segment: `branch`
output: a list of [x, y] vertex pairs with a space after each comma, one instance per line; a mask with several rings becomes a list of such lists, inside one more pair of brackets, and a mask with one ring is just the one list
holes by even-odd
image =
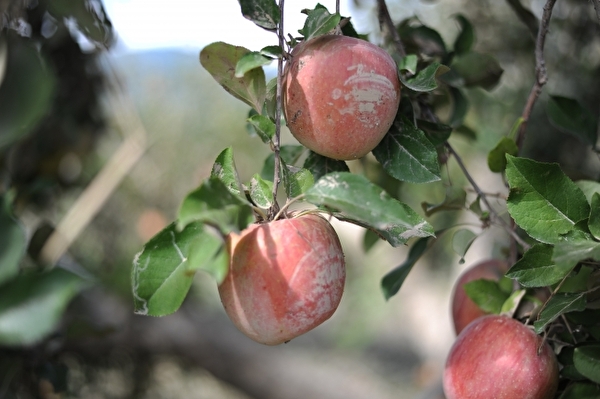
[[505, 220], [501, 218], [493, 208], [487, 199], [486, 195], [477, 184], [466, 168], [460, 156], [447, 141], [444, 145], [456, 160], [461, 170], [477, 194], [485, 204], [489, 211], [491, 216], [500, 223], [510, 236], [526, 250], [530, 248], [530, 245], [523, 240]]
[[516, 142], [519, 149], [522, 147], [528, 122], [534, 106], [538, 98], [542, 91], [543, 86], [547, 83], [547, 72], [544, 57], [544, 47], [546, 35], [548, 30], [553, 8], [557, 0], [547, 0], [544, 8], [540, 27], [537, 34], [535, 52], [536, 64], [535, 68], [536, 74], [536, 80], [531, 90], [521, 117], [523, 121], [520, 127]]
[[395, 27], [386, 4], [384, 0], [377, 0], [378, 8], [378, 17], [380, 25], [381, 30], [383, 31], [383, 25], [387, 29], [392, 38], [392, 40], [396, 48], [397, 53], [402, 57], [406, 56], [406, 52], [402, 43], [399, 35]]
[[[269, 219], [272, 219], [279, 211], [279, 206], [277, 200], [277, 192], [281, 179], [280, 177], [281, 173], [280, 144], [281, 126], [282, 100], [283, 68], [284, 58], [283, 56], [278, 59], [276, 99], [275, 121], [276, 129], [273, 143], [274, 151], [274, 181], [272, 196], [273, 194], [273, 204], [269, 211]], [[280, 16], [280, 20], [278, 30], [277, 30], [279, 45], [282, 50], [284, 49], [284, 6], [285, 0], [279, 0]]]

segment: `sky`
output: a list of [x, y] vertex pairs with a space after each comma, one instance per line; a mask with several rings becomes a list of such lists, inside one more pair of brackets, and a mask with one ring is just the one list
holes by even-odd
[[[133, 51], [170, 47], [197, 50], [212, 42], [223, 41], [231, 44], [244, 46], [252, 50], [258, 50], [264, 46], [277, 44], [276, 34], [264, 30], [242, 16], [238, 0], [104, 0], [104, 5], [118, 35], [122, 49]], [[300, 13], [301, 9], [314, 7], [316, 0], [290, 0], [285, 3], [285, 31], [294, 34], [302, 27], [305, 15]], [[341, 15], [350, 15], [349, 0], [341, 0]], [[332, 12], [335, 12], [335, 0], [318, 0]]]

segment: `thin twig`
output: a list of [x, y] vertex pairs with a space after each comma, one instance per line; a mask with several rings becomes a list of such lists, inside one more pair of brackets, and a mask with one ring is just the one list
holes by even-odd
[[[274, 182], [272, 196], [273, 194], [273, 204], [269, 210], [269, 218], [272, 218], [279, 213], [279, 206], [277, 200], [277, 194], [279, 185], [281, 180], [280, 176], [281, 172], [280, 145], [281, 126], [282, 104], [283, 65], [284, 61], [284, 57], [280, 57], [278, 60], [277, 87], [276, 94], [276, 100], [275, 123], [276, 129], [273, 142], [274, 156]], [[283, 50], [284, 46], [284, 4], [285, 0], [279, 0], [280, 16], [280, 20], [278, 30], [278, 39], [280, 48]]]
[[522, 116], [523, 121], [521, 125], [517, 136], [516, 143], [520, 150], [523, 143], [528, 122], [534, 106], [538, 98], [542, 91], [543, 86], [547, 83], [547, 72], [544, 57], [544, 48], [545, 40], [548, 30], [553, 8], [557, 0], [547, 0], [543, 10], [543, 14], [538, 32], [536, 41], [535, 54], [536, 64], [535, 68], [536, 74], [536, 79], [528, 98]]
[[530, 248], [530, 245], [528, 244], [520, 237], [516, 233], [507, 222], [498, 215], [489, 202], [486, 195], [477, 184], [466, 168], [460, 156], [448, 142], [446, 142], [445, 146], [455, 159], [461, 170], [477, 194], [484, 203], [493, 217], [500, 223], [516, 242], [517, 242], [526, 250]]
[[400, 57], [406, 57], [406, 52], [402, 43], [398, 32], [395, 27], [385, 1], [386, 0], [377, 0], [378, 8], [378, 16], [381, 30], [385, 26], [388, 32], [391, 36], [397, 52]]

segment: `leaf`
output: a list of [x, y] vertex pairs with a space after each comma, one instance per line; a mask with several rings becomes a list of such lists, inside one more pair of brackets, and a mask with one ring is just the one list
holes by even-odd
[[415, 183], [425, 183], [441, 180], [440, 175], [437, 151], [422, 131], [418, 129], [403, 115], [400, 121], [396, 121], [384, 138], [372, 152], [375, 157], [389, 175], [399, 180]]
[[[298, 145], [284, 145], [280, 147], [280, 157], [286, 164], [291, 165], [295, 164], [302, 154], [306, 149], [305, 147]], [[273, 152], [265, 159], [263, 167], [260, 174], [263, 179], [268, 180], [273, 180], [274, 176], [274, 162], [275, 157]]]
[[303, 35], [306, 42], [312, 38], [326, 34], [330, 32], [337, 27], [341, 19], [340, 14], [331, 14], [325, 7], [321, 6], [322, 7], [317, 7], [313, 10], [309, 11], [303, 28], [298, 32]]
[[249, 193], [250, 197], [254, 203], [259, 207], [263, 209], [267, 209], [273, 205], [273, 182], [268, 180], [263, 179], [259, 174], [255, 174], [251, 180], [249, 186]]
[[439, 76], [449, 71], [448, 67], [437, 62], [434, 62], [425, 68], [417, 73], [417, 75], [411, 78], [406, 79], [400, 76], [400, 80], [405, 86], [414, 91], [421, 92], [429, 92], [434, 90], [438, 87], [436, 79]]
[[503, 304], [506, 302], [510, 295], [502, 290], [498, 282], [485, 279], [477, 279], [479, 280], [474, 280], [467, 283], [463, 286], [466, 293], [471, 300], [482, 310], [487, 313], [498, 314], [501, 312]]
[[503, 73], [503, 69], [495, 58], [491, 55], [474, 52], [469, 52], [456, 58], [451, 67], [455, 71], [463, 78], [465, 87], [471, 87], [476, 86], [481, 87], [486, 90], [492, 90], [498, 83]]
[[112, 38], [112, 25], [106, 16], [107, 15], [101, 3], [96, 3], [92, 6], [89, 0], [54, 0], [48, 3], [48, 12], [55, 18], [60, 21], [67, 18], [82, 33], [91, 41], [104, 46], [105, 47], [109, 45]]
[[552, 285], [560, 281], [570, 273], [575, 265], [557, 266], [552, 258], [553, 252], [553, 246], [545, 244], [536, 244], [524, 253], [523, 257], [512, 266], [506, 274], [507, 277], [515, 280], [525, 287], [543, 287]]
[[466, 229], [459, 229], [453, 234], [452, 241], [452, 247], [455, 253], [456, 253], [461, 257], [460, 262], [461, 264], [464, 263], [464, 257], [466, 253], [474, 241], [478, 236], [470, 230]]
[[155, 316], [163, 316], [174, 312], [180, 307], [190, 288], [196, 270], [202, 269], [207, 271], [221, 281], [227, 273], [227, 262], [212, 261], [217, 260], [223, 244], [223, 239], [212, 233], [200, 222], [194, 222], [187, 225], [183, 230], [178, 231], [175, 222], [168, 226], [147, 242], [141, 251], [135, 256], [131, 274], [134, 303], [134, 309], [137, 314]]
[[329, 173], [336, 172], [349, 172], [349, 169], [347, 165], [344, 161], [336, 160], [323, 156], [312, 151], [310, 151], [308, 156], [304, 163], [303, 167], [311, 172], [316, 180]]
[[0, 45], [6, 37], [7, 54], [4, 78], [0, 83], [0, 143], [0, 152], [32, 131], [46, 114], [53, 101], [56, 85], [56, 79], [49, 69], [45, 65], [37, 49], [27, 40], [11, 34], [9, 35], [0, 35]]
[[256, 114], [247, 119], [248, 123], [254, 128], [254, 130], [264, 143], [269, 143], [275, 135], [276, 127], [274, 122], [268, 117], [258, 114]]
[[600, 182], [593, 181], [587, 180], [580, 180], [574, 183], [583, 191], [583, 192], [589, 204], [590, 203], [591, 205], [593, 195], [596, 193], [600, 193]]
[[575, 348], [573, 358], [574, 364], [576, 368], [580, 373], [594, 382], [600, 383], [600, 345], [597, 344], [582, 346]]
[[266, 82], [264, 72], [262, 68], [256, 68], [249, 71], [241, 78], [236, 78], [235, 73], [236, 67], [241, 58], [251, 51], [243, 47], [235, 46], [222, 42], [215, 42], [203, 48], [200, 54], [200, 61], [202, 65], [223, 88], [232, 95], [255, 109], [257, 113], [261, 114], [266, 95]]
[[265, 57], [262, 53], [258, 52], [248, 52], [240, 58], [236, 65], [234, 77], [239, 78], [243, 78], [246, 73], [256, 68], [260, 68], [264, 65], [268, 65], [273, 61], [271, 58]]
[[333, 172], [319, 179], [305, 194], [305, 198], [308, 202], [326, 207], [333, 212], [336, 217], [374, 230], [395, 247], [403, 244], [412, 237], [425, 237], [434, 236], [434, 230], [426, 221], [409, 207], [391, 197], [383, 190], [362, 176], [346, 172]]
[[304, 193], [314, 185], [314, 178], [312, 174], [309, 170], [303, 168], [299, 168], [295, 166], [287, 165], [282, 160], [282, 176], [287, 198], [294, 198]]
[[244, 229], [253, 222], [253, 212], [250, 204], [239, 196], [231, 193], [225, 184], [219, 179], [212, 176], [204, 181], [200, 187], [190, 193], [185, 197], [178, 213], [178, 219], [177, 226], [180, 230], [192, 222], [199, 221], [209, 224], [217, 228], [225, 235], [231, 232], [238, 232]]
[[576, 382], [570, 384], [564, 391], [558, 399], [597, 399], [600, 395], [600, 387], [594, 384], [585, 382]]
[[583, 107], [577, 100], [560, 96], [550, 96], [546, 105], [546, 109], [550, 122], [558, 129], [562, 131], [573, 135], [577, 137], [587, 144], [594, 146], [597, 140], [597, 121], [590, 111]]
[[461, 210], [465, 208], [466, 196], [466, 191], [461, 187], [455, 186], [451, 186], [447, 188], [446, 195], [444, 201], [438, 204], [432, 204], [425, 202], [421, 203], [422, 208], [426, 216], [430, 216], [438, 212], [443, 211]]
[[528, 290], [523, 289], [513, 291], [507, 299], [503, 304], [500, 310], [500, 314], [508, 314], [511, 319], [518, 308], [522, 300], [525, 296]]
[[557, 164], [540, 163], [529, 159], [513, 157], [507, 154], [508, 165], [506, 171], [507, 180], [510, 187], [510, 192], [507, 203], [508, 211], [518, 225], [532, 237], [544, 243], [557, 243], [562, 236], [572, 231], [577, 223], [587, 218], [589, 214], [589, 206], [582, 192], [561, 170]]
[[421, 257], [428, 247], [428, 244], [431, 237], [425, 237], [419, 239], [414, 243], [409, 252], [406, 260], [400, 265], [385, 275], [381, 282], [381, 286], [385, 299], [388, 300], [397, 293], [398, 293], [403, 283], [415, 264]]
[[591, 233], [596, 239], [600, 240], [600, 193], [595, 193], [593, 197], [592, 197], [590, 214], [588, 222], [588, 227]]
[[376, 243], [380, 241], [381, 237], [376, 233], [372, 230], [368, 229], [365, 229], [365, 233], [363, 237], [363, 249], [366, 253], [367, 252], [372, 249], [372, 248]]
[[582, 266], [576, 274], [568, 277], [562, 282], [559, 290], [557, 291], [563, 293], [567, 292], [576, 293], [587, 291], [592, 281], [591, 276], [593, 269], [586, 266]]
[[241, 184], [234, 160], [232, 147], [228, 147], [221, 152], [217, 157], [213, 165], [211, 172], [211, 177], [218, 179], [225, 185], [230, 192], [243, 198]]
[[584, 310], [586, 305], [586, 298], [584, 293], [572, 294], [574, 293], [557, 293], [548, 301], [545, 308], [540, 313], [537, 320], [534, 323], [534, 328], [537, 334], [539, 334], [544, 331], [545, 327], [563, 314], [570, 312]]
[[247, 19], [253, 22], [260, 27], [271, 31], [276, 30], [280, 20], [280, 11], [278, 6], [274, 0], [238, 0], [241, 7], [242, 15]]
[[514, 140], [507, 137], [503, 137], [494, 148], [489, 152], [487, 160], [489, 169], [493, 172], [498, 173], [502, 173], [505, 171], [507, 163], [506, 158], [506, 154], [513, 156], [517, 156], [518, 152], [518, 148]]
[[463, 15], [459, 14], [455, 16], [461, 27], [461, 31], [456, 39], [454, 43], [454, 50], [457, 55], [467, 54], [471, 49], [475, 41], [475, 35], [473, 27], [469, 21], [463, 16]]
[[456, 128], [462, 125], [466, 116], [469, 106], [469, 104], [467, 99], [460, 89], [453, 87], [449, 87], [449, 91], [452, 101], [453, 105], [451, 115], [449, 119], [448, 124], [452, 127]]
[[403, 21], [398, 27], [398, 32], [406, 46], [409, 53], [422, 53], [431, 57], [444, 56], [446, 53], [446, 47], [442, 37], [437, 31], [422, 24], [415, 18], [410, 18]]
[[267, 46], [263, 47], [260, 51], [260, 55], [261, 54], [268, 57], [277, 58], [281, 58], [283, 55], [283, 51], [281, 47], [277, 45], [270, 45], [272, 46]]
[[564, 268], [576, 266], [581, 260], [592, 259], [600, 261], [600, 243], [592, 240], [576, 240], [578, 241], [562, 242], [556, 243], [553, 253], [553, 262], [559, 266]]
[[19, 222], [14, 219], [10, 209], [11, 205], [8, 196], [0, 196], [0, 285], [13, 278], [18, 274], [20, 261], [26, 253], [27, 242], [25, 232]]
[[418, 60], [418, 56], [414, 54], [408, 54], [399, 61], [398, 65], [398, 69], [401, 71], [407, 71], [412, 74], [414, 74], [417, 72]]
[[417, 127], [426, 133], [426, 135], [430, 142], [436, 147], [443, 145], [447, 141], [451, 134], [453, 130], [451, 126], [439, 123], [435, 123], [419, 119], [417, 122]]
[[55, 330], [67, 306], [73, 297], [79, 293], [87, 284], [80, 278], [62, 269], [56, 268], [49, 272], [40, 274], [22, 274], [11, 280], [9, 284], [4, 284], [0, 290], [0, 345], [31, 345], [38, 342]]

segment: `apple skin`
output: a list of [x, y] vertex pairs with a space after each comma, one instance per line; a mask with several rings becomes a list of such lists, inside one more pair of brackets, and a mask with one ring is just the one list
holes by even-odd
[[309, 214], [295, 218], [279, 220], [264, 224], [255, 224], [238, 234], [229, 234], [227, 245], [230, 256], [230, 266], [228, 275], [219, 287], [219, 293], [226, 312], [238, 329], [256, 342], [268, 345], [275, 345], [286, 342], [314, 328], [330, 318], [339, 305], [345, 284], [345, 260], [338, 236], [328, 221], [317, 215]]
[[[516, 320], [502, 315], [488, 315], [473, 321], [457, 338], [451, 349], [447, 359], [443, 376], [443, 387], [447, 399], [479, 399], [483, 398], [506, 399], [552, 399], [557, 391], [558, 381], [558, 365], [556, 357], [550, 346], [531, 330]], [[541, 344], [540, 354], [536, 353]]]
[[326, 35], [317, 37], [295, 47], [291, 54], [291, 61], [286, 65], [283, 106], [288, 128], [298, 141], [316, 153], [338, 160], [350, 160], [359, 158], [367, 154], [379, 144], [393, 123], [397, 112], [400, 100], [400, 85], [397, 66], [391, 56], [382, 49], [366, 41], [341, 35]]
[[469, 282], [480, 279], [484, 279], [498, 281], [502, 278], [508, 269], [508, 265], [504, 260], [491, 259], [479, 263], [466, 270], [458, 279], [455, 284], [452, 296], [452, 318], [454, 325], [455, 331], [457, 335], [470, 323], [474, 320], [487, 314], [474, 303], [466, 293], [464, 289], [464, 285]]

